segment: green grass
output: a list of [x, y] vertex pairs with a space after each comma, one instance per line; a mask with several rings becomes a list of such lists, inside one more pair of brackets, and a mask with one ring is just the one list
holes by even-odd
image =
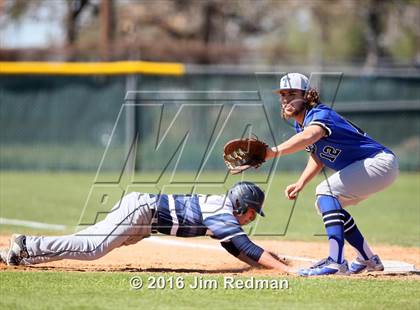
[[[1, 171], [0, 176], [0, 217], [68, 225], [70, 233], [78, 223], [96, 173], [69, 173], [11, 172]], [[420, 246], [420, 200], [419, 191], [420, 173], [403, 173], [391, 187], [371, 197], [357, 206], [353, 206], [348, 209], [355, 219], [359, 227], [371, 243], [392, 244], [406, 246]], [[321, 220], [314, 209], [314, 191], [316, 184], [322, 180], [321, 176], [311, 182], [301, 194], [297, 202], [287, 232], [286, 228], [292, 209], [292, 203], [284, 198], [283, 191], [286, 186], [296, 180], [298, 174], [278, 173], [267, 193], [267, 201], [264, 208], [267, 216], [255, 223], [252, 232], [256, 234], [271, 234], [287, 240], [324, 240], [323, 236], [314, 236], [324, 232]], [[119, 198], [125, 185], [106, 185], [105, 189], [109, 196], [108, 201], [98, 209], [94, 203], [103, 194], [104, 186], [95, 189], [83, 219], [90, 219], [98, 210], [107, 212]], [[7, 225], [1, 225], [0, 234], [7, 234], [14, 231], [25, 233], [57, 233]], [[155, 192], [169, 181], [165, 176], [157, 185], [143, 184], [132, 186], [131, 190], [147, 192]], [[167, 192], [188, 192], [192, 186], [180, 183], [167, 188]], [[199, 192], [221, 193], [224, 189], [220, 186], [209, 185], [199, 188]], [[221, 174], [205, 175], [204, 180], [224, 181]], [[260, 174], [247, 175], [247, 181], [261, 181], [265, 178]], [[113, 181], [117, 179], [117, 174], [106, 174], [100, 180]], [[227, 179], [226, 188], [241, 178], [237, 176], [232, 176]], [[151, 180], [156, 177], [152, 175], [142, 175], [136, 180]], [[179, 179], [185, 181], [191, 179], [191, 175], [183, 174]]]
[[[415, 297], [420, 289], [420, 281], [412, 280], [382, 280], [374, 281], [370, 279], [322, 278], [311, 279], [295, 278], [283, 278], [288, 280], [288, 289], [225, 289], [223, 285], [223, 276], [202, 276], [205, 280], [214, 279], [218, 282], [218, 287], [213, 289], [198, 289], [194, 290], [188, 287], [198, 275], [171, 274], [165, 276], [167, 283], [165, 289], [147, 289], [146, 286], [138, 290], [131, 289], [129, 283], [131, 277], [140, 276], [146, 285], [149, 277], [158, 277], [162, 274], [106, 273], [23, 272], [0, 272], [1, 294], [0, 305], [2, 309], [187, 309], [234, 309], [356, 309], [417, 309], [420, 305], [419, 299]], [[168, 277], [184, 277], [185, 289], [169, 289]], [[247, 280], [248, 278], [235, 276], [235, 279]]]

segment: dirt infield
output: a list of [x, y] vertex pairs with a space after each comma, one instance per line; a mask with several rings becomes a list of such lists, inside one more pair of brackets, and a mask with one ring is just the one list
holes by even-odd
[[[209, 239], [186, 239], [167, 237], [154, 237], [144, 240], [134, 245], [118, 248], [102, 258], [94, 261], [85, 261], [65, 260], [32, 266], [22, 267], [8, 267], [0, 264], [0, 269], [40, 271], [46, 270], [55, 271], [108, 271], [131, 272], [173, 272], [219, 274], [227, 273], [232, 274], [255, 275], [274, 275], [279, 273], [275, 271], [251, 268], [231, 256], [220, 247], [217, 241]], [[311, 263], [305, 260], [323, 258], [328, 252], [328, 242], [277, 241], [263, 240], [257, 240], [256, 243], [281, 255], [285, 255], [300, 258], [296, 260], [291, 259], [291, 265], [296, 267], [307, 266]], [[413, 264], [418, 268], [420, 264], [420, 248], [407, 248], [395, 246], [374, 246], [375, 250], [383, 260], [397, 260]], [[0, 236], [0, 248], [8, 247], [9, 236]], [[352, 249], [348, 248], [346, 257], [351, 260], [355, 254]], [[419, 275], [409, 275], [409, 277], [420, 279]], [[383, 277], [381, 273], [371, 275]]]

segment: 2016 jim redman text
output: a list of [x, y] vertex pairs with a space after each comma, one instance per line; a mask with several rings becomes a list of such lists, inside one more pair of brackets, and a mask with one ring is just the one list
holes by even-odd
[[287, 279], [257, 279], [253, 277], [245, 278], [236, 278], [232, 276], [223, 276], [222, 281], [214, 279], [207, 279], [201, 276], [193, 276], [191, 280], [186, 280], [181, 276], [172, 276], [168, 277], [162, 276], [150, 276], [145, 279], [139, 276], [134, 276], [130, 278], [130, 287], [136, 290], [144, 288], [149, 289], [182, 289], [187, 288], [193, 290], [201, 290], [228, 289], [236, 289], [276, 290], [289, 289], [289, 284]]

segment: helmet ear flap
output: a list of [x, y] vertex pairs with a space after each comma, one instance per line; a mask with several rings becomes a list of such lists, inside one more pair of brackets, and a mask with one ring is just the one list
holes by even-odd
[[236, 204], [233, 210], [236, 215], [242, 215], [246, 213], [248, 209], [248, 207], [241, 205], [240, 201], [238, 200], [240, 199], [236, 199]]

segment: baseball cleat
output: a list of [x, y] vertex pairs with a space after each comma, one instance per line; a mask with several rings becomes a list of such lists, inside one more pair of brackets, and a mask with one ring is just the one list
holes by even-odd
[[13, 234], [10, 241], [10, 247], [7, 254], [6, 261], [7, 265], [11, 265], [14, 266], [19, 265], [22, 259], [25, 258], [29, 257], [29, 255], [26, 248], [26, 236], [17, 234]]
[[328, 263], [329, 262], [328, 258], [330, 258], [328, 257], [326, 258], [325, 258], [319, 261], [310, 267], [308, 268], [313, 269], [317, 268], [322, 267]]
[[366, 260], [360, 259], [359, 257], [354, 261], [351, 264], [349, 268], [349, 272], [353, 274], [362, 273], [360, 272], [367, 271], [367, 272], [374, 271], [383, 271], [384, 267], [378, 255], [373, 255], [370, 259]]
[[303, 276], [315, 276], [330, 275], [334, 274], [339, 275], [343, 275], [347, 274], [348, 270], [348, 265], [346, 260], [344, 260], [342, 264], [336, 262], [331, 258], [329, 257], [323, 260], [322, 260], [313, 266], [312, 267], [298, 270], [298, 275]]
[[0, 249], [0, 263], [2, 264], [6, 264], [7, 258], [8, 249]]

